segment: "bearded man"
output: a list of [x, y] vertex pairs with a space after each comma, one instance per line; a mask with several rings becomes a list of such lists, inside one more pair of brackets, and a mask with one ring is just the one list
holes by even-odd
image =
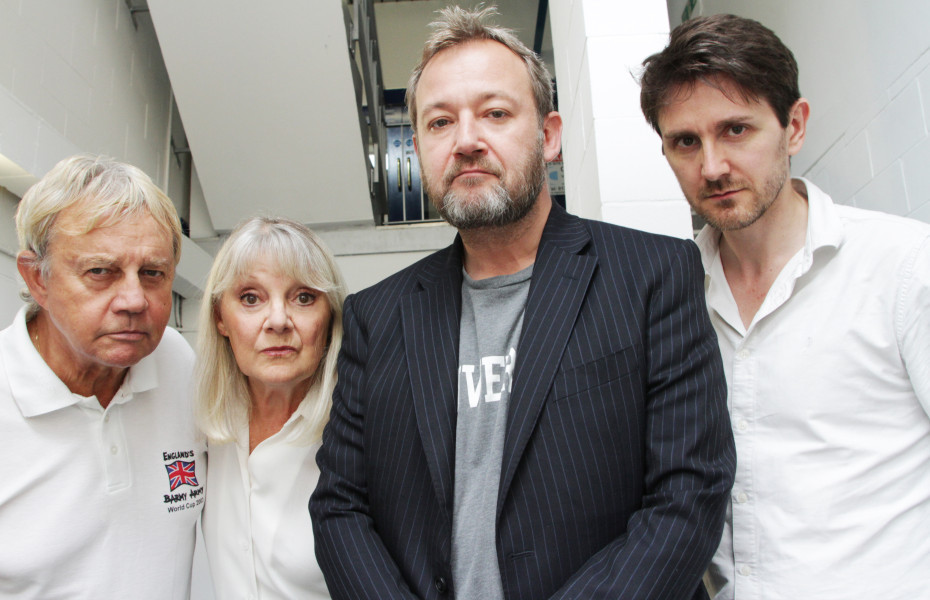
[[719, 539], [734, 466], [733, 442], [726, 411], [725, 386], [716, 340], [704, 307], [700, 258], [695, 244], [577, 218], [553, 203], [545, 183], [545, 163], [559, 152], [562, 120], [553, 107], [551, 79], [541, 61], [506, 29], [484, 24], [492, 9], [469, 12], [453, 7], [444, 10], [408, 87], [408, 104], [427, 195], [459, 233], [453, 244], [346, 301], [345, 332], [331, 417], [318, 458], [322, 475], [311, 502], [317, 556], [333, 598], [670, 598], [706, 598], [700, 579]]

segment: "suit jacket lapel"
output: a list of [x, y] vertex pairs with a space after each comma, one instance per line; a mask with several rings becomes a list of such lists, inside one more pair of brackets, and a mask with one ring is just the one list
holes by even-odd
[[505, 437], [497, 511], [499, 517], [513, 477], [542, 409], [597, 264], [596, 257], [577, 254], [589, 243], [590, 237], [581, 221], [554, 204], [537, 253], [517, 355]]
[[457, 384], [459, 329], [461, 306], [461, 246], [458, 240], [446, 253], [443, 259], [427, 263], [418, 277], [422, 289], [404, 298], [401, 309], [406, 363], [409, 372], [418, 427], [430, 473], [439, 503], [451, 518], [453, 498], [455, 431], [458, 389]]

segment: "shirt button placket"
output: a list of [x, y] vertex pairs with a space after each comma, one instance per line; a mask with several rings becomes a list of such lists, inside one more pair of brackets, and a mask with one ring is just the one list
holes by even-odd
[[733, 546], [736, 579], [733, 583], [737, 598], [756, 599], [757, 591], [754, 586], [753, 565], [756, 559], [753, 550], [752, 534], [753, 510], [752, 495], [753, 417], [756, 411], [755, 402], [756, 383], [754, 375], [755, 363], [752, 349], [748, 347], [748, 339], [744, 339], [733, 354], [732, 373], [733, 385], [731, 389], [731, 416], [738, 457], [736, 482], [731, 496], [732, 508]]

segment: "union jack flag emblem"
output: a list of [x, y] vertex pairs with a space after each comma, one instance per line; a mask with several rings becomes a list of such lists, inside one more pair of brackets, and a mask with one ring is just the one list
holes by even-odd
[[195, 460], [190, 462], [178, 460], [171, 464], [166, 465], [171, 490], [174, 490], [182, 485], [186, 485], [195, 486], [199, 485], [195, 473]]

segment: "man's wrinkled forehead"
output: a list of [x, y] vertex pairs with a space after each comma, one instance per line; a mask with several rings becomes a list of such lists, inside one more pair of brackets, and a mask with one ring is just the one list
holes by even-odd
[[480, 70], [479, 65], [483, 63], [492, 63], [497, 67], [492, 71], [493, 77], [479, 81], [465, 79], [469, 90], [474, 90], [477, 95], [491, 98], [498, 97], [506, 98], [512, 101], [533, 100], [533, 84], [531, 75], [524, 60], [514, 51], [498, 41], [486, 39], [479, 39], [465, 42], [439, 50], [425, 65], [417, 85], [417, 111], [420, 116], [429, 109], [451, 100], [457, 101], [461, 99], [457, 90], [450, 90], [438, 84], [437, 80], [448, 82], [451, 73]]
[[147, 221], [142, 227], [155, 229], [163, 234], [165, 249], [169, 254], [173, 253], [171, 232], [159, 223], [155, 219], [147, 209], [141, 209], [131, 212], [116, 210], [111, 210], [100, 213], [92, 203], [80, 202], [66, 208], [58, 214], [50, 232], [49, 241], [53, 246], [57, 235], [65, 235], [73, 238], [85, 236], [98, 231], [105, 236], [107, 229], [121, 224], [126, 221], [142, 219]]
[[96, 229], [107, 228], [139, 215], [151, 216], [149, 212], [145, 210], [134, 213], [129, 213], [125, 211], [113, 210], [101, 211], [92, 201], [82, 200], [69, 206], [58, 213], [52, 227], [51, 234], [61, 233], [73, 236], [78, 236], [87, 234]]

